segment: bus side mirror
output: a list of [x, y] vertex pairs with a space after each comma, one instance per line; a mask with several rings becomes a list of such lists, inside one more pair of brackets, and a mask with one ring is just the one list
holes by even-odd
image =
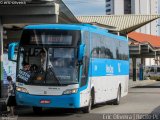
[[14, 42], [14, 43], [9, 44], [8, 53], [8, 59], [11, 61], [16, 62], [17, 60], [16, 56], [17, 57], [15, 54], [15, 49], [18, 45], [18, 42]]
[[84, 54], [85, 50], [85, 44], [81, 44], [79, 47], [78, 54], [78, 60], [79, 62], [83, 61]]

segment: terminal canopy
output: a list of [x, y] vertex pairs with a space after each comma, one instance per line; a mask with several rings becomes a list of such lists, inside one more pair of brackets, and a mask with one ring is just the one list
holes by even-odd
[[[62, 0], [28, 0], [28, 2], [21, 2], [21, 4], [11, 4], [13, 5], [7, 4], [1, 4], [0, 7], [0, 12], [1, 24], [28, 24], [53, 23], [77, 23], [78, 21], [71, 11], [69, 9], [63, 2]], [[13, 0], [9, 0], [7, 1], [11, 1]]]
[[106, 15], [102, 16], [77, 16], [77, 18], [80, 22], [87, 23], [95, 23], [93, 24], [98, 23], [96, 24], [103, 26], [101, 27], [105, 27], [109, 30], [114, 33], [119, 33], [123, 35], [125, 35], [141, 27], [146, 24], [159, 18], [160, 16], [160, 15]]

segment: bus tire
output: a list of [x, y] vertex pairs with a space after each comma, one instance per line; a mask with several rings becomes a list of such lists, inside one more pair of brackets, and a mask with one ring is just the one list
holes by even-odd
[[119, 85], [117, 93], [117, 98], [114, 100], [113, 104], [115, 105], [119, 105], [120, 104], [121, 94], [121, 86]]
[[83, 108], [82, 112], [83, 110], [83, 113], [90, 113], [91, 110], [93, 105], [94, 105], [94, 89], [92, 89], [90, 95], [89, 105], [87, 107]]
[[92, 88], [91, 93], [91, 99], [92, 105], [91, 103], [92, 106], [90, 107], [94, 106], [95, 102], [95, 95], [94, 88]]
[[42, 111], [42, 107], [33, 107], [33, 112], [36, 114], [40, 114]]

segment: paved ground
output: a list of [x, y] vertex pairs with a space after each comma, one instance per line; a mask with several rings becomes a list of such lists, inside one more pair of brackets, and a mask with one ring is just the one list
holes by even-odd
[[134, 80], [129, 80], [128, 87], [129, 85], [129, 88], [137, 86], [143, 86], [156, 83], [158, 81], [154, 80], [140, 80], [132, 81]]
[[[90, 114], [84, 114], [81, 112], [75, 112], [67, 110], [46, 110], [40, 115], [34, 115], [31, 108], [27, 108], [23, 109], [22, 108], [17, 111], [18, 113], [18, 120], [29, 120], [27, 119], [34, 120], [64, 120], [62, 119], [69, 120], [92, 120], [115, 119], [123, 119], [121, 118], [130, 119], [141, 119], [142, 117], [146, 118], [150, 120], [149, 118], [156, 119], [154, 120], [159, 120], [160, 118], [160, 116], [158, 116], [158, 113], [160, 113], [160, 82], [154, 82], [153, 84], [149, 85], [141, 86], [129, 89], [129, 94], [125, 97], [121, 99], [121, 104], [117, 106], [118, 105], [114, 105], [104, 104], [98, 105], [92, 110]], [[151, 115], [150, 116], [147, 115], [147, 116], [136, 114], [132, 114], [134, 113], [145, 113], [149, 114]], [[124, 113], [122, 114], [116, 114], [114, 113]], [[153, 115], [152, 116], [151, 114], [155, 114]]]
[[92, 109], [92, 113], [152, 113], [159, 112], [160, 114], [160, 82], [150, 85], [146, 86], [141, 86], [129, 89], [129, 94], [121, 100], [121, 104], [117, 106], [109, 105], [104, 106], [97, 108], [93, 110]]

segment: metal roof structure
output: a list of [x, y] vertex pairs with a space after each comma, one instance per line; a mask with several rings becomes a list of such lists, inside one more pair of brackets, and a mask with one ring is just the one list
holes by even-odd
[[133, 44], [131, 43], [129, 46], [129, 48], [130, 58], [134, 58], [132, 57], [138, 58], [142, 58], [140, 57], [147, 58], [155, 58], [156, 56], [160, 56], [160, 49], [153, 49], [149, 43], [145, 43]]
[[[2, 24], [6, 27], [11, 28], [11, 24], [13, 28], [13, 25], [17, 27], [22, 27], [28, 24], [53, 23], [77, 23], [79, 22], [77, 19], [69, 9], [63, 2], [62, 0], [38, 0], [40, 1], [34, 0], [28, 0], [30, 1], [23, 3], [25, 4], [11, 4], [13, 5], [8, 4], [4, 4], [0, 5], [0, 10], [1, 24]], [[12, 0], [7, 0], [10, 1]]]
[[80, 22], [85, 23], [98, 24], [98, 25], [106, 28], [112, 32], [117, 33], [119, 33], [125, 35], [137, 29], [146, 24], [159, 18], [160, 18], [160, 15], [136, 15], [130, 14], [132, 15], [111, 15], [95, 16], [77, 16], [77, 18]]

